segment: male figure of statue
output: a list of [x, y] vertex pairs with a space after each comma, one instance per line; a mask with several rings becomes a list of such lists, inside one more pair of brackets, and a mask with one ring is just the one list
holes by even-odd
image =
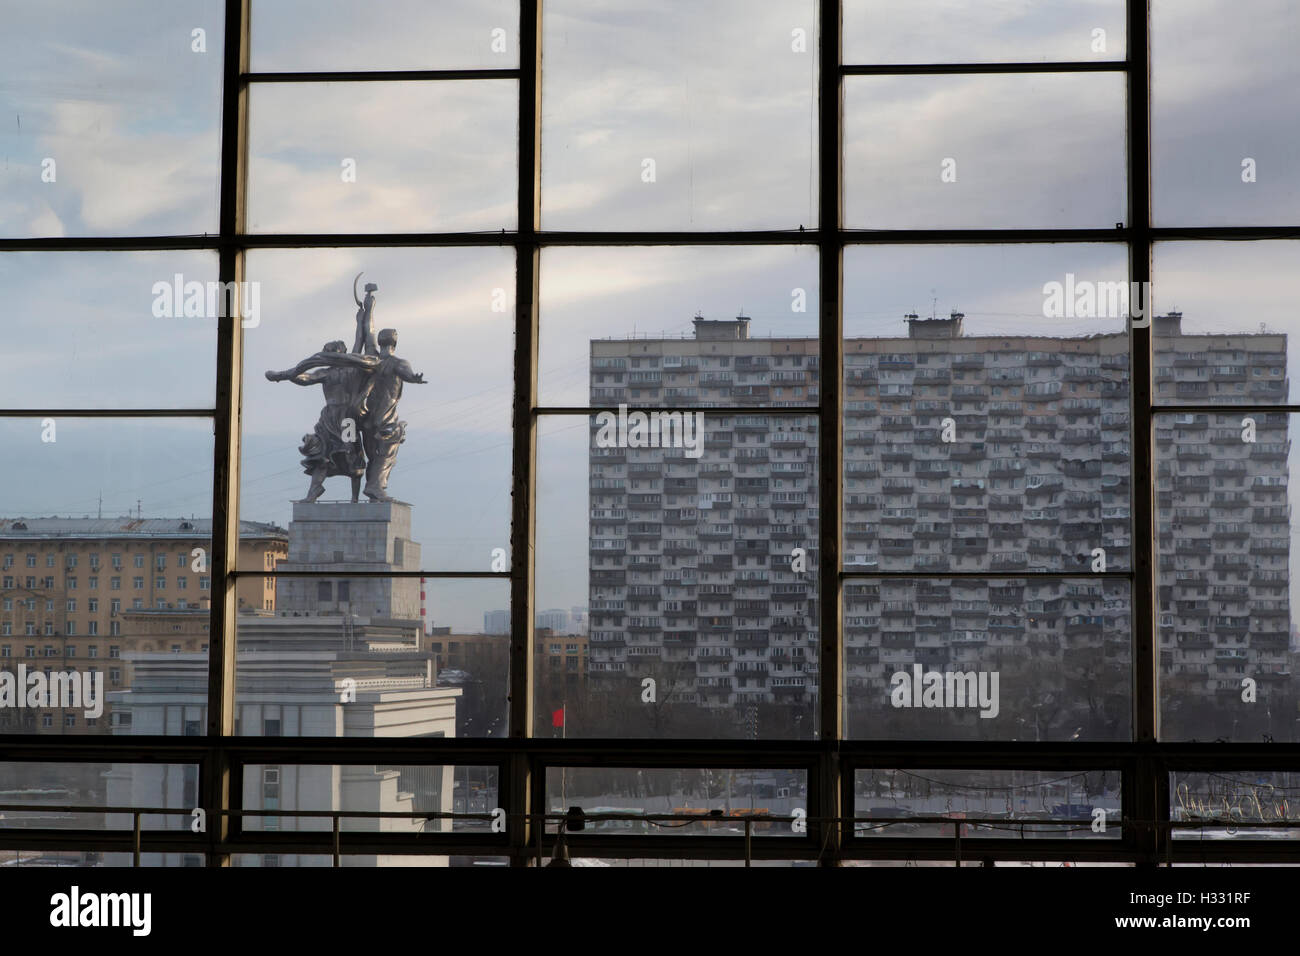
[[287, 380], [301, 386], [322, 385], [326, 403], [312, 434], [304, 435], [300, 450], [304, 471], [312, 477], [305, 501], [315, 501], [323, 494], [325, 478], [345, 474], [351, 478], [353, 503], [358, 501], [361, 480], [366, 468], [362, 443], [363, 404], [371, 368], [379, 363], [374, 357], [348, 354], [344, 341], [334, 341], [325, 344], [321, 352], [304, 360], [291, 370], [266, 372], [267, 379], [273, 382]]
[[400, 445], [404, 440], [406, 423], [397, 419], [397, 405], [402, 393], [403, 383], [424, 384], [423, 374], [414, 372], [407, 361], [396, 356], [397, 332], [392, 328], [380, 330], [377, 337], [378, 360], [369, 375], [363, 400], [362, 439], [367, 461], [364, 493], [374, 501], [391, 501], [385, 490]]

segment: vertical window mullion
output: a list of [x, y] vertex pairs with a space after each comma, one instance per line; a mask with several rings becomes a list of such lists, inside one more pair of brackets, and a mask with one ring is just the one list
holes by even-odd
[[[1156, 621], [1158, 587], [1155, 546], [1155, 481], [1152, 409], [1152, 302], [1148, 291], [1151, 274], [1151, 189], [1149, 0], [1128, 0], [1127, 65], [1129, 244], [1129, 278], [1141, 292], [1143, 325], [1130, 321], [1130, 380], [1133, 460], [1131, 474], [1133, 562], [1132, 614], [1133, 654], [1133, 736], [1138, 743], [1154, 742], [1158, 736], [1158, 700], [1159, 632]], [[1161, 807], [1167, 812], [1167, 799], [1160, 799], [1165, 779], [1152, 759], [1140, 756], [1135, 764], [1138, 778], [1134, 787], [1124, 791], [1135, 799], [1137, 805], [1124, 807], [1124, 819], [1162, 820]], [[1148, 865], [1157, 862], [1160, 833], [1149, 827], [1134, 835]]]
[[[529, 741], [533, 730], [534, 603], [538, 325], [540, 189], [541, 0], [520, 0], [519, 141], [517, 159], [518, 203], [516, 254], [516, 322], [512, 429], [511, 625], [509, 733], [512, 739]], [[532, 776], [538, 772], [530, 760], [513, 760], [509, 778], [509, 806], [513, 811], [507, 825], [513, 865], [527, 866], [533, 791]]]
[[[204, 805], [209, 814], [208, 832], [212, 843], [208, 855], [209, 866], [230, 865], [224, 844], [230, 834], [230, 818], [224, 811], [232, 809], [231, 767], [219, 739], [233, 735], [234, 721], [236, 618], [235, 568], [238, 551], [239, 437], [241, 397], [242, 345], [240, 322], [229, 301], [218, 321], [217, 384], [214, 425], [213, 525], [209, 566], [212, 578], [208, 689], [208, 750], [203, 779]], [[244, 227], [247, 150], [247, 87], [242, 77], [248, 67], [250, 0], [226, 0], [225, 9], [221, 161], [219, 281], [232, 284], [243, 278], [243, 254], [237, 240]]]
[[819, 625], [818, 686], [820, 738], [823, 744], [817, 769], [817, 805], [810, 814], [820, 821], [809, 829], [822, 849], [821, 863], [835, 866], [842, 840], [841, 814], [852, 810], [842, 805], [841, 771], [834, 757], [843, 734], [843, 667], [841, 599], [841, 526], [843, 413], [841, 356], [843, 339], [842, 290], [843, 240], [842, 229], [843, 79], [841, 64], [842, 0], [820, 0], [818, 108], [819, 130], [819, 312], [820, 370], [818, 466], [819, 470], [818, 516], [819, 520], [818, 593]]

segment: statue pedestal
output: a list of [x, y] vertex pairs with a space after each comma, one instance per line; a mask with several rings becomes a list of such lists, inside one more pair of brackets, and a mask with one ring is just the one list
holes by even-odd
[[419, 620], [419, 578], [348, 578], [348, 572], [419, 571], [421, 554], [420, 545], [411, 540], [411, 505], [400, 501], [379, 502], [319, 501], [294, 503], [289, 530], [289, 558], [277, 565], [276, 572], [326, 571], [338, 577], [291, 578], [277, 577], [277, 611], [318, 613], [348, 612], [361, 617]]

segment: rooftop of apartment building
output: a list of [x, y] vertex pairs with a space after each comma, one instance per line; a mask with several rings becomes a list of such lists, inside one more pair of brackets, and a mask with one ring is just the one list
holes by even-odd
[[[959, 339], [973, 344], [998, 341], [1022, 343], [1029, 340], [1087, 343], [1102, 340], [1128, 341], [1125, 331], [1110, 331], [1086, 334], [1052, 335], [1041, 332], [988, 333], [968, 335], [965, 328], [966, 313], [952, 311], [949, 316], [924, 318], [916, 313], [905, 314], [902, 318], [907, 326], [907, 335], [846, 335], [846, 341], [902, 344], [922, 342], [948, 342]], [[692, 319], [693, 332], [674, 335], [660, 333], [591, 339], [593, 353], [625, 349], [629, 343], [675, 342], [690, 343], [706, 342], [710, 344], [752, 342], [760, 348], [783, 342], [816, 343], [816, 335], [801, 336], [773, 335], [757, 338], [752, 335], [751, 318], [743, 315], [730, 319], [706, 319], [699, 315]], [[1155, 337], [1184, 337], [1217, 339], [1248, 339], [1275, 338], [1284, 344], [1287, 334], [1261, 328], [1253, 332], [1187, 333], [1182, 328], [1183, 312], [1173, 311], [1153, 317], [1152, 326]]]
[[[36, 517], [0, 518], [0, 540], [32, 540], [55, 539], [80, 540], [127, 539], [169, 539], [186, 540], [212, 537], [213, 520], [197, 518], [143, 518], [129, 516], [117, 517]], [[269, 539], [287, 541], [288, 535], [285, 529], [271, 523], [240, 521], [240, 538], [246, 540]]]

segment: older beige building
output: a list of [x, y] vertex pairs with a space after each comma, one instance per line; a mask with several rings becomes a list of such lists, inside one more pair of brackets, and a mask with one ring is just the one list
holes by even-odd
[[[211, 520], [172, 518], [46, 518], [0, 519], [0, 669], [13, 670], [23, 662], [28, 670], [105, 672], [104, 691], [123, 690], [130, 684], [121, 654], [146, 642], [179, 643], [185, 651], [206, 649], [207, 614], [212, 583], [208, 563], [212, 525]], [[236, 590], [240, 607], [275, 610], [275, 566], [287, 556], [287, 532], [275, 525], [241, 521], [239, 566], [264, 568], [267, 574], [241, 576]], [[111, 724], [107, 710], [98, 718], [87, 718], [79, 709], [0, 709], [0, 729], [9, 732], [81, 733], [107, 732]]]

